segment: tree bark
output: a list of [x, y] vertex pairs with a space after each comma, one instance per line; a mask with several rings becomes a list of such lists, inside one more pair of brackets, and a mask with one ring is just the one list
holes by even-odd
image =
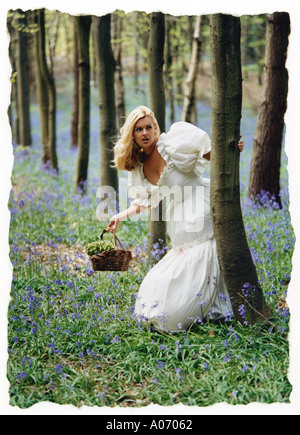
[[198, 69], [201, 53], [201, 47], [202, 43], [201, 36], [201, 29], [202, 17], [197, 15], [196, 19], [193, 40], [190, 63], [188, 74], [185, 83], [185, 88], [183, 108], [182, 120], [188, 122], [196, 124], [197, 120], [196, 107], [196, 81]]
[[234, 315], [237, 321], [253, 324], [271, 316], [269, 308], [265, 303], [262, 291], [248, 245], [242, 217], [240, 201], [239, 168], [239, 151], [237, 146], [240, 136], [241, 103], [242, 99], [240, 48], [240, 19], [229, 15], [219, 14], [213, 14], [211, 21], [211, 48], [212, 70], [212, 121], [211, 182], [211, 210], [220, 266], [232, 303]]
[[262, 194], [266, 192], [272, 196], [281, 209], [280, 186], [280, 175], [281, 153], [284, 123], [284, 115], [286, 111], [287, 104], [288, 82], [288, 73], [285, 65], [287, 54], [288, 42], [288, 38], [290, 31], [290, 23], [289, 14], [277, 12], [267, 17], [266, 43], [264, 78], [264, 96], [258, 114], [257, 128], [254, 140], [249, 186], [249, 195], [255, 200], [260, 200]]
[[25, 13], [19, 9], [17, 11], [16, 22], [19, 28], [16, 31], [16, 64], [17, 74], [16, 78], [17, 88], [18, 108], [19, 116], [19, 136], [20, 144], [24, 146], [28, 146], [32, 144], [31, 136], [30, 113], [29, 83], [28, 74], [28, 62], [26, 38], [27, 34], [25, 30], [27, 24]]
[[[48, 161], [51, 161], [51, 156], [50, 151], [48, 147], [48, 131], [49, 105], [48, 90], [46, 82], [45, 82], [41, 67], [42, 50], [43, 50], [41, 37], [39, 29], [34, 35], [34, 47], [36, 79], [36, 83], [39, 106], [41, 129], [42, 158], [42, 163], [46, 165]], [[34, 21], [38, 26], [38, 13], [34, 10]]]
[[188, 41], [188, 44], [190, 44], [190, 38], [186, 34], [186, 30], [183, 30], [181, 22], [177, 20], [174, 23], [173, 29], [175, 42], [173, 47], [174, 51], [174, 59], [175, 57], [174, 68], [175, 73], [174, 75], [175, 89], [176, 87], [175, 94], [175, 104], [178, 106], [182, 106], [183, 102], [183, 79], [185, 76], [185, 67], [184, 60], [182, 54], [182, 40]]
[[10, 35], [9, 50], [9, 57], [11, 65], [12, 74], [11, 75], [11, 102], [8, 109], [9, 120], [12, 131], [12, 138], [14, 144], [20, 144], [19, 125], [19, 116], [16, 78], [17, 72], [15, 54], [16, 56], [16, 47], [17, 41], [16, 39], [17, 35], [17, 31], [12, 24], [13, 18], [13, 11], [9, 11], [7, 21], [7, 27]]
[[74, 43], [73, 50], [73, 106], [71, 126], [71, 148], [76, 148], [78, 145], [78, 128], [79, 106], [79, 93], [78, 89], [79, 85], [79, 78], [78, 55], [78, 47], [77, 26], [76, 21], [77, 17], [73, 17], [73, 33], [74, 37], [73, 39]]
[[88, 172], [89, 153], [90, 133], [90, 61], [89, 44], [90, 36], [91, 16], [76, 16], [76, 28], [78, 47], [78, 68], [79, 70], [78, 83], [78, 151], [77, 166], [75, 184], [75, 191], [79, 190], [84, 194], [86, 190], [86, 184]]
[[112, 15], [112, 40], [113, 38], [112, 47], [113, 51], [115, 60], [115, 86], [116, 102], [116, 106], [118, 125], [119, 130], [123, 125], [125, 118], [125, 103], [124, 96], [123, 75], [121, 59], [122, 50], [121, 43], [122, 18], [117, 12]]
[[[150, 33], [148, 49], [149, 80], [150, 98], [150, 102], [151, 108], [155, 115], [160, 128], [161, 132], [165, 132], [165, 91], [163, 77], [164, 53], [165, 27], [164, 14], [159, 12], [150, 14]], [[166, 224], [162, 213], [163, 205], [162, 200], [159, 205], [150, 211], [149, 232], [150, 236], [149, 245], [150, 249], [157, 244], [160, 248], [166, 245]]]
[[166, 39], [165, 43], [166, 47], [165, 54], [165, 81], [166, 99], [168, 103], [169, 107], [169, 120], [170, 124], [175, 123], [175, 113], [174, 94], [173, 90], [174, 86], [174, 76], [173, 69], [174, 71], [173, 60], [173, 52], [171, 40], [171, 35], [173, 23], [172, 20], [173, 18], [169, 15], [165, 17], [165, 31]]
[[41, 9], [37, 11], [38, 17], [39, 36], [40, 58], [40, 66], [43, 79], [46, 84], [48, 95], [48, 151], [50, 156], [51, 168], [57, 171], [58, 170], [58, 166], [56, 150], [56, 90], [54, 77], [53, 72], [49, 70], [47, 63], [45, 49], [45, 9]]
[[114, 83], [115, 63], [112, 50], [110, 32], [111, 18], [111, 14], [100, 17], [92, 17], [96, 56], [97, 73], [97, 77], [99, 96], [100, 134], [100, 182], [101, 186], [110, 186], [115, 189], [118, 204], [118, 174], [116, 169], [112, 167], [113, 155], [113, 149], [117, 136], [115, 98]]

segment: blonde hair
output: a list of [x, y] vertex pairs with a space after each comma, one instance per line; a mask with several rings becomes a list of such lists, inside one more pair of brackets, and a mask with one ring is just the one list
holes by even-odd
[[139, 120], [148, 116], [151, 117], [155, 128], [155, 138], [158, 139], [160, 132], [159, 126], [154, 114], [148, 107], [144, 106], [139, 106], [130, 113], [127, 118], [123, 126], [120, 131], [120, 137], [116, 144], [114, 148], [114, 162], [116, 167], [121, 170], [126, 170], [131, 171], [135, 169], [141, 161], [142, 157], [140, 150], [133, 137], [135, 125]]

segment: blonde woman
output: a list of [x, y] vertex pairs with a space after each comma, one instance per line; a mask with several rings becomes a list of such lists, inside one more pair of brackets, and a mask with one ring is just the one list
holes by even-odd
[[[128, 171], [129, 194], [133, 199], [130, 207], [112, 217], [106, 230], [116, 232], [120, 222], [149, 208], [157, 206], [164, 192], [177, 190], [169, 207], [167, 227], [172, 247], [164, 257], [146, 275], [141, 285], [136, 299], [135, 314], [144, 325], [151, 325], [158, 329], [172, 332], [183, 331], [189, 328], [193, 323], [205, 321], [209, 318], [216, 319], [223, 318], [231, 312], [231, 304], [219, 266], [210, 212], [209, 198], [210, 194], [209, 179], [202, 176], [210, 160], [210, 140], [206, 132], [191, 124], [184, 122], [177, 122], [172, 125], [168, 133], [161, 134], [153, 112], [145, 106], [140, 106], [130, 113], [121, 131], [121, 136], [114, 149], [115, 156], [114, 161], [117, 168]], [[241, 140], [238, 145], [240, 151], [244, 148]]]

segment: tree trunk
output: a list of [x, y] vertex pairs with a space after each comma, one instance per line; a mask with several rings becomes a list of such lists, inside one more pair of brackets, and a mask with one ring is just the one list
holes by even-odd
[[55, 52], [57, 45], [58, 34], [60, 18], [60, 12], [56, 11], [55, 11], [53, 17], [52, 15], [51, 20], [49, 24], [48, 35], [47, 42], [48, 40], [49, 60], [50, 65], [49, 68], [50, 72], [52, 76], [54, 76], [53, 72], [54, 70], [53, 61], [55, 56]]
[[212, 92], [212, 123], [211, 180], [211, 211], [218, 252], [219, 262], [232, 303], [234, 315], [237, 321], [244, 322], [244, 309], [247, 322], [251, 324], [270, 317], [271, 313], [265, 302], [248, 245], [242, 217], [240, 202], [239, 169], [239, 151], [237, 145], [240, 135], [241, 102], [242, 98], [240, 48], [240, 18], [228, 15], [217, 14], [212, 15], [211, 28]]
[[32, 144], [31, 137], [30, 114], [29, 83], [28, 74], [27, 46], [26, 41], [27, 33], [25, 32], [26, 24], [26, 17], [24, 12], [19, 9], [17, 12], [16, 22], [19, 27], [16, 31], [16, 65], [17, 75], [16, 79], [17, 87], [18, 107], [19, 117], [19, 134], [20, 144], [24, 146], [28, 146]]
[[119, 130], [123, 125], [125, 118], [125, 106], [124, 95], [123, 76], [121, 58], [121, 40], [122, 22], [122, 18], [117, 12], [112, 15], [112, 37], [113, 41], [112, 46], [115, 62], [115, 80], [116, 102], [116, 106], [118, 125]]
[[202, 17], [197, 15], [196, 19], [193, 40], [191, 56], [189, 69], [187, 78], [185, 84], [185, 88], [183, 109], [182, 120], [188, 122], [196, 124], [197, 120], [196, 109], [196, 81], [201, 52], [201, 27]]
[[114, 83], [115, 63], [112, 51], [110, 34], [111, 14], [100, 17], [93, 16], [93, 31], [95, 44], [97, 71], [97, 77], [99, 96], [100, 132], [100, 182], [101, 186], [110, 186], [115, 190], [118, 203], [118, 174], [116, 169], [112, 167], [113, 155], [113, 148], [117, 137], [116, 118]]
[[139, 40], [137, 27], [137, 23], [138, 19], [137, 12], [133, 12], [129, 17], [134, 39], [134, 67], [133, 65], [134, 74], [133, 72], [134, 78], [134, 87], [135, 93], [139, 92], [139, 56]]
[[183, 103], [183, 97], [184, 93], [183, 88], [183, 83], [186, 73], [184, 55], [183, 57], [182, 53], [184, 49], [183, 42], [185, 40], [184, 45], [188, 45], [190, 49], [191, 40], [186, 29], [183, 25], [183, 21], [177, 20], [174, 26], [174, 34], [175, 36], [174, 41], [176, 41], [174, 45], [175, 51], [174, 49], [175, 57], [175, 73], [176, 93], [175, 91], [176, 99], [176, 105], [182, 107]]
[[276, 13], [268, 15], [266, 37], [265, 69], [264, 74], [264, 97], [258, 113], [257, 127], [254, 141], [250, 175], [249, 190], [249, 196], [259, 201], [262, 194], [266, 192], [271, 195], [281, 208], [280, 187], [280, 175], [281, 153], [284, 123], [284, 116], [287, 105], [288, 81], [288, 74], [285, 64], [287, 55], [288, 39], [290, 31], [290, 21], [288, 13]]
[[174, 80], [173, 65], [173, 57], [171, 40], [172, 20], [173, 18], [169, 15], [165, 17], [165, 29], [166, 39], [165, 62], [165, 79], [166, 87], [165, 85], [166, 93], [166, 99], [168, 103], [169, 107], [169, 120], [170, 124], [175, 123], [175, 109], [173, 87]]
[[[163, 13], [158, 12], [150, 14], [150, 33], [148, 51], [150, 100], [151, 108], [155, 115], [160, 128], [161, 132], [165, 132], [165, 91], [163, 77], [164, 51], [165, 28], [164, 17]], [[166, 242], [166, 223], [163, 218], [162, 211], [163, 205], [161, 200], [159, 205], [150, 212], [149, 230], [150, 238], [149, 242], [150, 250], [156, 243], [160, 247], [165, 246]]]
[[74, 35], [74, 39], [73, 37], [74, 43], [73, 52], [74, 56], [73, 63], [73, 106], [71, 126], [71, 147], [75, 149], [78, 145], [78, 132], [79, 102], [79, 95], [78, 91], [79, 83], [79, 78], [78, 55], [78, 41], [77, 32], [76, 17], [73, 17]]
[[78, 86], [78, 150], [77, 166], [75, 184], [75, 191], [79, 189], [83, 194], [86, 190], [86, 185], [88, 170], [90, 134], [90, 67], [89, 44], [90, 36], [91, 16], [76, 16], [76, 24], [78, 48], [78, 67], [79, 71]]
[[39, 38], [40, 54], [40, 66], [43, 79], [46, 84], [48, 95], [48, 151], [50, 156], [51, 168], [58, 171], [58, 166], [56, 150], [56, 93], [55, 82], [54, 77], [52, 71], [49, 70], [46, 59], [45, 46], [45, 9], [41, 9], [37, 11], [38, 17]]
[[[39, 106], [41, 129], [42, 158], [42, 163], [45, 165], [49, 161], [51, 161], [51, 156], [50, 151], [48, 147], [48, 131], [49, 107], [48, 88], [43, 76], [41, 66], [42, 50], [44, 49], [41, 44], [43, 43], [41, 39], [40, 31], [37, 31], [34, 35], [34, 48], [36, 79], [36, 83]], [[38, 26], [38, 13], [34, 10], [34, 21]]]
[[17, 31], [12, 24], [13, 14], [12, 10], [8, 15], [7, 22], [7, 27], [10, 35], [9, 52], [9, 57], [11, 65], [12, 74], [11, 75], [11, 102], [8, 109], [9, 120], [12, 131], [12, 138], [14, 144], [20, 144], [19, 125], [19, 115], [18, 104], [17, 89], [16, 76], [17, 74], [16, 69], [16, 65], [15, 54], [17, 41], [16, 40], [17, 35]]

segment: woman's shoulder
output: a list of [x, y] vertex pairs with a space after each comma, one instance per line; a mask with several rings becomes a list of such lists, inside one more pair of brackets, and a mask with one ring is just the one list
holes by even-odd
[[198, 127], [190, 123], [182, 121], [179, 121], [172, 124], [168, 132], [160, 135], [157, 145], [160, 151], [166, 152], [167, 154], [180, 153], [186, 154], [195, 153], [199, 153], [202, 155], [208, 153], [210, 150], [210, 139], [208, 135], [205, 131]]
[[174, 133], [179, 134], [177, 133], [190, 134], [202, 134], [207, 135], [207, 133], [199, 127], [191, 123], [184, 121], [176, 121], [170, 126], [169, 131], [164, 134]]
[[168, 164], [173, 163], [180, 171], [185, 172], [194, 171], [198, 173], [202, 172], [209, 162], [208, 162], [202, 157], [209, 152], [211, 148], [209, 135], [205, 131], [194, 125], [183, 121], [173, 123], [168, 132], [161, 134], [157, 144], [158, 150], [163, 158]]

